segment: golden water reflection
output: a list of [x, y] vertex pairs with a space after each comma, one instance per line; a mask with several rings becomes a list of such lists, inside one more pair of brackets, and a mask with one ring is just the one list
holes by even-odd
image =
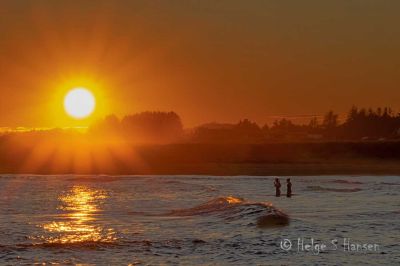
[[111, 228], [106, 228], [102, 225], [97, 217], [101, 211], [101, 206], [108, 197], [107, 193], [105, 191], [96, 189], [81, 185], [77, 186], [74, 186], [66, 193], [59, 197], [61, 204], [58, 209], [64, 212], [54, 221], [43, 225], [43, 227], [50, 235], [46, 237], [46, 241], [50, 243], [69, 243], [92, 242], [112, 242], [116, 240], [115, 231]]

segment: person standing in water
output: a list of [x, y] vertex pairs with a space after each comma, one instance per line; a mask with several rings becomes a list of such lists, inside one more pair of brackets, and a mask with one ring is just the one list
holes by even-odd
[[292, 184], [290, 178], [287, 178], [287, 197], [291, 197], [292, 195]]
[[275, 178], [274, 184], [276, 191], [276, 197], [280, 197], [281, 191], [280, 192], [281, 184], [279, 180], [279, 178]]

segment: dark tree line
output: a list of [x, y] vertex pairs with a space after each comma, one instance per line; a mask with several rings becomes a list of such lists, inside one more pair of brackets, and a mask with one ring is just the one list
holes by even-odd
[[374, 110], [370, 108], [368, 109], [359, 109], [356, 107], [352, 107], [347, 116], [346, 120], [343, 124], [338, 127], [338, 137], [341, 138], [355, 139], [364, 138], [398, 138], [400, 131], [400, 114], [394, 114], [391, 108], [386, 107], [384, 108], [378, 108]]
[[308, 124], [296, 124], [287, 119], [281, 119], [274, 122], [270, 128], [267, 124], [260, 128], [257, 124], [246, 119], [241, 121], [237, 124], [218, 127], [215, 126], [211, 127], [207, 125], [198, 127], [192, 136], [192, 140], [200, 142], [244, 142], [257, 143], [261, 142], [278, 140], [295, 141], [318, 140], [324, 141], [337, 140], [371, 140], [394, 139], [400, 138], [400, 114], [395, 114], [390, 108], [364, 109], [360, 109], [356, 107], [352, 107], [348, 113], [345, 121], [340, 123], [338, 114], [329, 111], [320, 119], [313, 117]]
[[235, 124], [224, 124], [214, 123], [202, 125], [192, 129], [184, 130], [180, 117], [174, 112], [145, 112], [126, 116], [120, 119], [114, 115], [107, 116], [91, 126], [87, 134], [60, 129], [24, 132], [26, 133], [17, 132], [9, 133], [7, 137], [23, 139], [27, 142], [39, 139], [76, 139], [82, 137], [94, 137], [103, 140], [126, 140], [137, 143], [149, 143], [160, 144], [189, 142], [200, 143], [244, 143], [248, 144], [281, 141], [342, 141], [351, 140], [356, 141], [379, 140], [391, 140], [400, 139], [400, 114], [393, 112], [391, 108], [384, 108], [370, 109], [352, 107], [344, 120], [340, 121], [338, 115], [332, 111], [327, 112], [323, 117], [313, 117], [307, 124], [297, 124], [288, 119], [277, 120], [270, 125], [261, 126], [254, 122], [247, 119], [241, 120]]
[[296, 124], [287, 119], [281, 119], [274, 122], [271, 126], [265, 125], [261, 127], [256, 123], [247, 119], [241, 120], [235, 124], [221, 124], [215, 123], [207, 124], [197, 127], [192, 130], [184, 132], [180, 117], [175, 112], [146, 112], [125, 116], [121, 120], [113, 115], [109, 116], [92, 126], [89, 133], [96, 136], [113, 136], [122, 137], [136, 142], [155, 143], [187, 142], [208, 143], [261, 143], [271, 141], [324, 141], [398, 139], [400, 135], [400, 115], [393, 112], [390, 108], [364, 109], [352, 107], [343, 122], [339, 122], [339, 116], [332, 111], [327, 112], [322, 118], [313, 117], [308, 124]]
[[144, 112], [126, 116], [119, 120], [115, 115], [111, 115], [97, 122], [90, 128], [89, 133], [95, 136], [108, 137], [114, 137], [127, 139], [135, 142], [148, 143], [168, 143], [181, 141], [183, 134], [183, 126], [180, 117], [174, 112]]

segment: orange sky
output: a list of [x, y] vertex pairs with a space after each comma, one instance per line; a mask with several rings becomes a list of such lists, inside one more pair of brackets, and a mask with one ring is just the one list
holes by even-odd
[[[233, 1], [106, 1], [0, 0], [0, 126], [67, 126], [86, 125], [96, 118], [111, 112], [120, 115], [148, 110], [175, 111], [180, 114], [186, 127], [210, 121], [234, 122], [242, 118], [249, 118], [262, 124], [273, 116], [321, 114], [330, 109], [345, 113], [353, 103], [364, 107], [386, 105], [398, 110], [400, 106], [400, 28], [400, 1], [319, 1]], [[62, 111], [62, 98], [69, 87], [89, 86], [97, 97], [99, 108], [91, 120], [75, 121], [67, 117]]]

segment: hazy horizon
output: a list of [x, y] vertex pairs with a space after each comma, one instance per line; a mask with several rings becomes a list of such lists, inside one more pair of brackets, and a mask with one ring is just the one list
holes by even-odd
[[[205, 120], [197, 124], [188, 124], [183, 123], [184, 129], [190, 129], [205, 125], [212, 124], [228, 124], [232, 125], [244, 120], [248, 119], [253, 122], [257, 123], [261, 127], [265, 125], [271, 126], [275, 122], [284, 119], [290, 120], [292, 122], [297, 125], [305, 125], [309, 123], [312, 118], [317, 118], [319, 122], [322, 122], [324, 114], [329, 110], [325, 112], [317, 115], [308, 114], [290, 115], [273, 115], [265, 116], [264, 119], [254, 120], [248, 118], [248, 116], [233, 118], [230, 120], [218, 121], [214, 119]], [[89, 128], [97, 122], [109, 116], [115, 116], [120, 119], [126, 116], [149, 112], [165, 112], [163, 111], [152, 111], [146, 110], [144, 111], [139, 111], [136, 113], [129, 113], [121, 115], [116, 115], [112, 113], [99, 117], [88, 124], [83, 121], [84, 125], [80, 125], [78, 120], [77, 125], [67, 126], [62, 126], [58, 125], [48, 126], [32, 125], [32, 126], [20, 124], [12, 125], [0, 125], [0, 133], [2, 129], [16, 129], [18, 128], [30, 130], [31, 129], [53, 129], [57, 128], [66, 129], [70, 129]], [[345, 113], [338, 114], [338, 122], [344, 122], [347, 114], [347, 112], [343, 112]], [[178, 114], [181, 118], [184, 122], [184, 115], [182, 116]]]

